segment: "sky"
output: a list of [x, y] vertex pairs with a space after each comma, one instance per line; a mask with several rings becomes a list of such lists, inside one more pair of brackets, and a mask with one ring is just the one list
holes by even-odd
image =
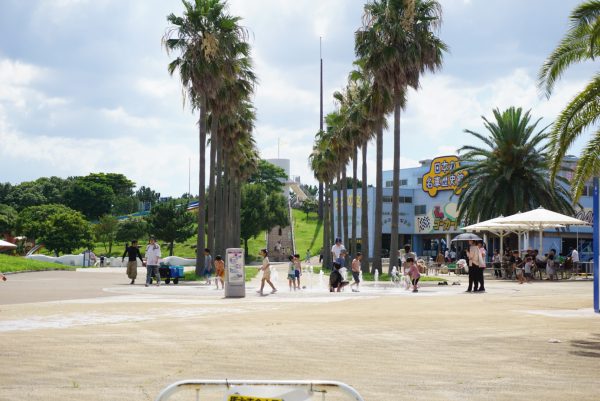
[[[198, 151], [197, 116], [183, 101], [178, 77], [167, 74], [169, 58], [160, 42], [168, 26], [166, 16], [171, 13], [183, 14], [180, 0], [0, 0], [0, 182], [17, 183], [51, 175], [65, 177], [98, 172], [122, 173], [137, 183], [171, 196], [198, 192]], [[441, 0], [444, 21], [439, 36], [450, 46], [441, 71], [423, 76], [420, 89], [409, 93], [401, 124], [401, 167], [415, 167], [422, 160], [455, 152], [460, 146], [474, 142], [464, 129], [483, 132], [482, 115], [491, 118], [493, 109], [514, 106], [530, 109], [534, 119], [543, 118], [540, 126], [549, 125], [572, 96], [586, 84], [596, 70], [591, 64], [573, 67], [563, 76], [549, 101], [536, 88], [536, 77], [542, 63], [568, 29], [568, 16], [579, 0]], [[364, 0], [229, 0], [229, 13], [242, 17], [242, 24], [248, 29], [258, 83], [254, 97], [257, 114], [255, 137], [262, 158], [290, 158], [292, 175], [301, 177], [304, 183], [316, 183], [307, 162], [319, 124], [319, 40], [321, 36], [324, 71], [324, 113], [335, 110], [332, 93], [344, 87], [354, 59], [354, 32], [360, 27]], [[391, 131], [385, 135], [384, 170], [393, 167]], [[375, 181], [375, 146], [369, 147], [369, 182]], [[587, 139], [582, 137], [568, 153], [578, 154]]]

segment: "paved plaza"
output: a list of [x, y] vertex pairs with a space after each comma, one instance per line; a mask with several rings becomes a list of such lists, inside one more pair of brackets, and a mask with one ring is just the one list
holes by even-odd
[[256, 294], [257, 280], [248, 284], [246, 299], [224, 299], [222, 291], [194, 283], [145, 288], [143, 282], [145, 275], [141, 270], [136, 285], [130, 286], [123, 270], [114, 269], [13, 274], [0, 287], [0, 370], [0, 400], [153, 400], [163, 387], [180, 379], [328, 379], [344, 381], [357, 389], [366, 400], [518, 400], [597, 400], [600, 393], [600, 318], [591, 311], [592, 282], [588, 281], [535, 282], [530, 285], [506, 281], [488, 280], [486, 294], [464, 294], [465, 286], [439, 286], [425, 282], [417, 294], [381, 285], [364, 287], [361, 292], [327, 293], [316, 275], [303, 292], [290, 293], [281, 270], [278, 294], [261, 297]]

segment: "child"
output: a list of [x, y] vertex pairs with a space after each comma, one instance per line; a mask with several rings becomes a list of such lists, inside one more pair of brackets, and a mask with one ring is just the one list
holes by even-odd
[[340, 292], [343, 287], [348, 284], [348, 282], [343, 280], [343, 278], [340, 272], [339, 271], [341, 267], [339, 263], [335, 262], [333, 264], [333, 269], [330, 275], [330, 292], [336, 292], [334, 291]]
[[215, 281], [217, 291], [219, 288], [219, 281], [221, 282], [221, 286], [223, 290], [224, 288], [224, 276], [225, 270], [224, 261], [223, 261], [221, 256], [217, 255], [215, 258], [215, 263], [214, 261], [215, 269]]
[[7, 279], [5, 275], [3, 275], [0, 271], [0, 279], [3, 281], [7, 281]]
[[290, 293], [292, 290], [292, 285], [294, 290], [296, 290], [295, 273], [295, 268], [294, 259], [295, 259], [293, 255], [289, 255], [288, 260], [289, 258], [289, 265], [287, 277], [288, 278]]
[[340, 252], [339, 257], [334, 261], [340, 265], [340, 268], [344, 268], [346, 260], [347, 252], [344, 248]]
[[302, 269], [301, 264], [300, 257], [299, 253], [294, 255], [294, 259], [293, 261], [295, 270], [294, 271], [296, 283], [296, 287], [299, 291], [301, 289], [300, 282], [301, 271]]
[[[531, 283], [532, 275], [532, 269], [534, 265], [534, 262], [532, 257], [530, 256], [526, 256], [526, 261], [524, 265], [524, 276], [527, 283]], [[520, 284], [522, 284], [522, 280], [521, 279]]]
[[414, 262], [414, 260], [412, 257], [408, 257], [406, 260], [407, 275], [411, 278], [412, 285], [413, 287], [413, 291], [411, 292], [418, 292], [417, 286], [420, 278], [420, 273], [417, 267]]
[[212, 257], [210, 253], [210, 249], [205, 247], [204, 252], [204, 256], [205, 264], [204, 275], [206, 280], [205, 284], [210, 285], [211, 283], [211, 274], [213, 270], [213, 265], [212, 267], [213, 262]]
[[553, 281], [554, 280], [556, 276], [554, 266], [555, 265], [554, 260], [554, 256], [551, 252], [547, 257], [546, 266], [546, 273], [548, 277], [548, 281], [549, 280]]
[[270, 279], [271, 273], [270, 267], [270, 263], [268, 257], [268, 253], [267, 249], [263, 249], [259, 252], [263, 258], [262, 265], [260, 270], [262, 271], [263, 275], [261, 281], [261, 285], [260, 289], [256, 292], [263, 296], [263, 290], [266, 282], [271, 286], [272, 290], [272, 295], [278, 291], [273, 284]]
[[[362, 256], [361, 252], [357, 252], [356, 255], [351, 264], [352, 275], [354, 280], [354, 283], [350, 286], [352, 290], [352, 292], [359, 292], [360, 276], [360, 272]], [[351, 287], [356, 286], [356, 289], [355, 289]]]

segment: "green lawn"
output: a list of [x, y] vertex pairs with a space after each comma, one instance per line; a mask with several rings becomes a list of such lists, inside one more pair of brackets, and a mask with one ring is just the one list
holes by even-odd
[[322, 246], [323, 240], [323, 231], [322, 224], [318, 219], [317, 213], [309, 213], [308, 220], [305, 213], [300, 210], [293, 209], [294, 231], [296, 247], [296, 252], [300, 254], [301, 258], [304, 259], [307, 249], [310, 249], [312, 256], [318, 255]]
[[56, 270], [73, 270], [77, 267], [63, 265], [55, 263], [44, 262], [32, 260], [19, 256], [12, 256], [0, 254], [0, 272], [17, 272], [22, 271], [43, 270], [47, 270], [51, 269]]

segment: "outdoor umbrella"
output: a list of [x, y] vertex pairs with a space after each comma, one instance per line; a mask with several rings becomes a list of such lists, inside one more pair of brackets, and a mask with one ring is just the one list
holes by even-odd
[[0, 251], [6, 250], [9, 249], [15, 249], [17, 246], [15, 244], [2, 240], [0, 240]]
[[527, 212], [521, 213], [506, 217], [498, 221], [498, 224], [505, 225], [508, 227], [512, 225], [524, 225], [530, 230], [534, 231], [539, 231], [539, 241], [540, 239], [539, 250], [540, 254], [543, 252], [542, 243], [543, 230], [548, 228], [575, 225], [588, 225], [590, 224], [582, 220], [578, 219], [539, 207], [539, 208]]
[[471, 233], [464, 233], [458, 235], [451, 240], [452, 242], [459, 241], [466, 241], [471, 240], [476, 241], [480, 241], [483, 239], [482, 238], [475, 234]]

